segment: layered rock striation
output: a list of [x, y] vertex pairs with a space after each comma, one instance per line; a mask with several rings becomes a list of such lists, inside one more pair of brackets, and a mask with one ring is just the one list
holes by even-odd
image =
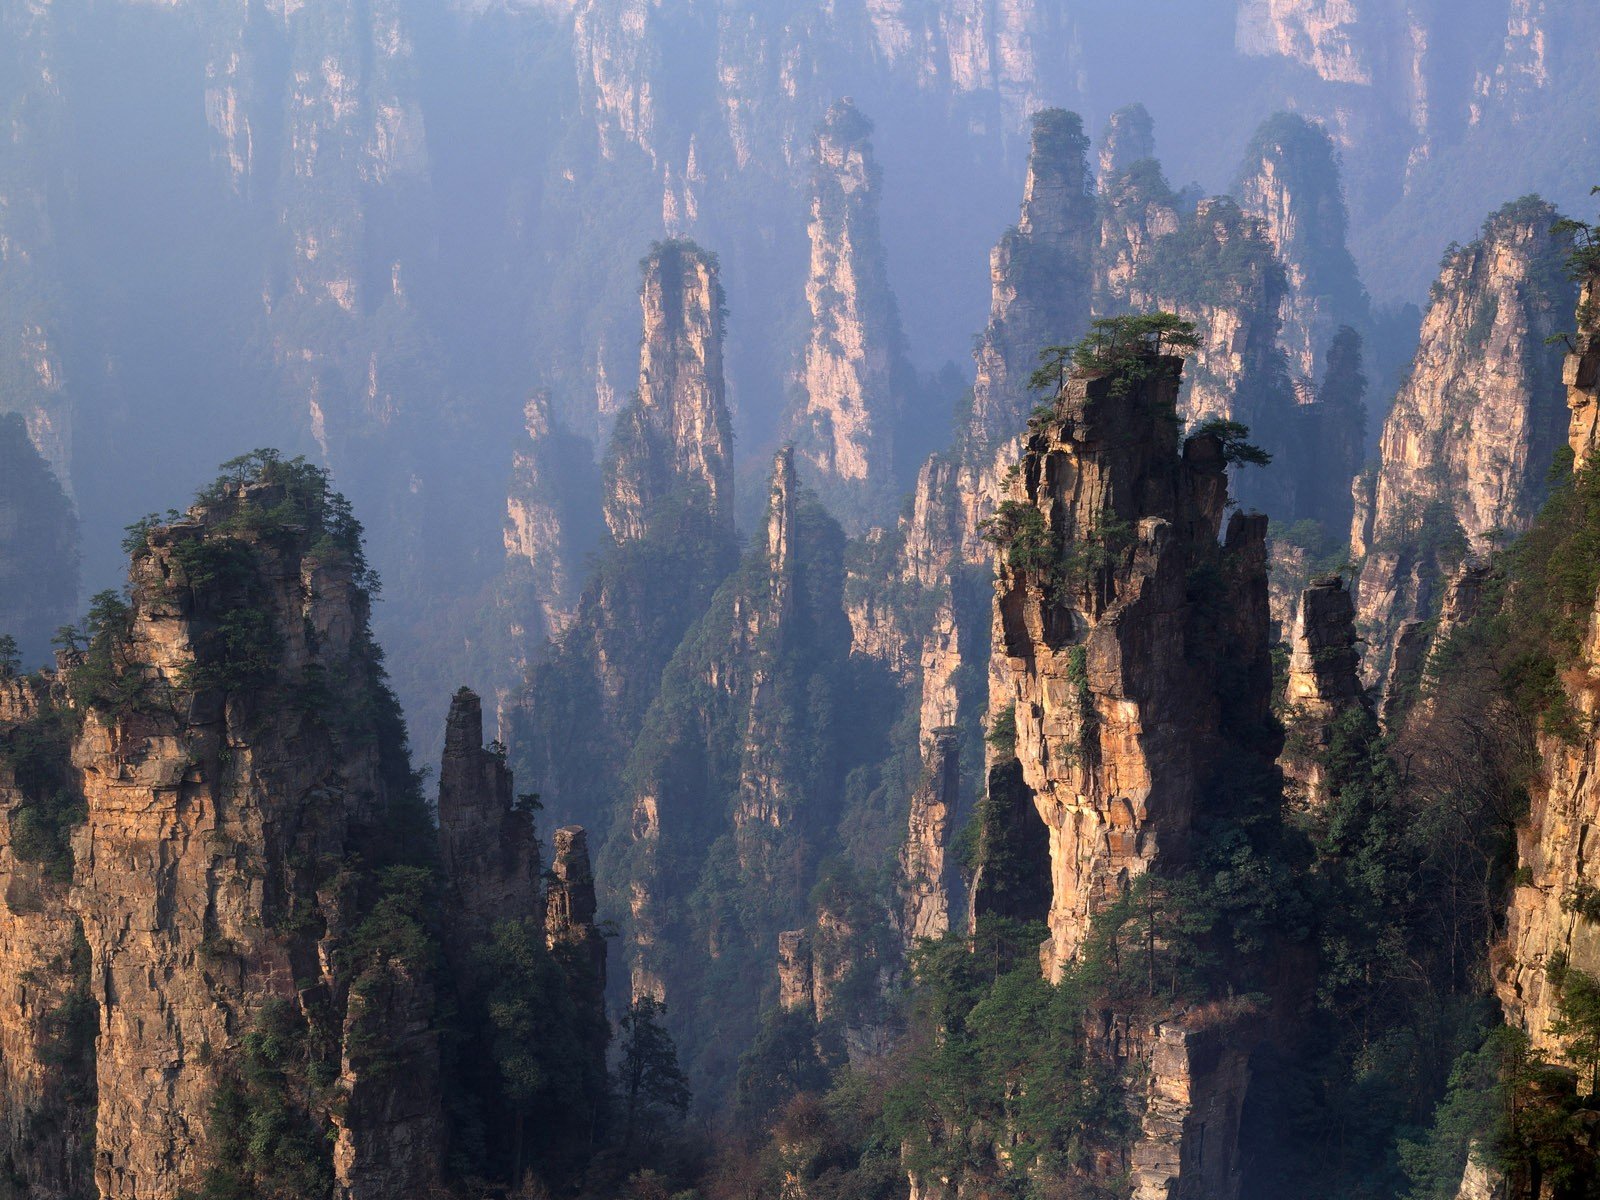
[[679, 506], [702, 514], [715, 526], [732, 530], [732, 434], [723, 369], [724, 298], [715, 257], [688, 241], [670, 241], [657, 244], [643, 262], [641, 297], [643, 325], [637, 398], [618, 417], [605, 465], [603, 513], [613, 538], [619, 542], [638, 541], [660, 527]]
[[1506, 537], [1527, 529], [1545, 493], [1544, 479], [1564, 429], [1560, 356], [1546, 342], [1566, 324], [1574, 289], [1566, 277], [1564, 237], [1552, 232], [1557, 212], [1542, 201], [1526, 198], [1491, 215], [1478, 240], [1447, 255], [1427, 313], [1415, 361], [1383, 427], [1378, 470], [1357, 480], [1352, 552], [1362, 559], [1357, 602], [1358, 628], [1374, 650], [1363, 666], [1369, 682], [1385, 677], [1401, 623], [1433, 617], [1442, 584], [1465, 557], [1484, 554]]
[[[1080, 951], [1093, 916], [1157, 861], [1183, 862], [1200, 798], [1199, 784], [1222, 751], [1219, 716], [1261, 718], [1268, 697], [1265, 519], [1235, 512], [1219, 544], [1228, 492], [1221, 446], [1213, 435], [1197, 435], [1178, 447], [1175, 421], [1182, 362], [1141, 347], [1136, 383], [1112, 370], [1074, 374], [1049, 417], [1033, 423], [1019, 470], [998, 515], [990, 724], [1015, 729], [1014, 762], [1048, 832], [1052, 883], [1044, 964], [1052, 976]], [[1202, 628], [1186, 580], [1199, 570], [1214, 571], [1227, 592], [1228, 623]], [[1234, 712], [1217, 691], [1235, 671], [1249, 714]], [[1011, 769], [1002, 752], [990, 768], [991, 787]]]
[[829, 107], [813, 138], [810, 219], [810, 271], [805, 290], [812, 324], [803, 364], [800, 407], [792, 419], [792, 442], [820, 494], [853, 528], [882, 517], [895, 490], [895, 430], [914, 389], [896, 302], [888, 281], [886, 257], [879, 228], [881, 171], [871, 152], [872, 123], [846, 98]]
[[1087, 330], [1091, 310], [1092, 256], [1097, 233], [1096, 212], [1087, 156], [1089, 146], [1078, 115], [1054, 108], [1035, 114], [1024, 196], [1018, 223], [1003, 235], [990, 256], [991, 316], [974, 352], [977, 368], [970, 411], [960, 435], [960, 486], [964, 516], [962, 551], [973, 562], [988, 557], [981, 538], [982, 523], [991, 514], [1002, 473], [1014, 457], [1014, 438], [1041, 397], [1029, 384], [1043, 348], [1075, 342]]

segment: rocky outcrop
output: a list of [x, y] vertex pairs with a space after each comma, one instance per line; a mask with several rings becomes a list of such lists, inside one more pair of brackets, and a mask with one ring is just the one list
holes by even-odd
[[1263, 220], [1265, 232], [1285, 269], [1287, 288], [1283, 303], [1282, 339], [1292, 375], [1308, 388], [1324, 374], [1330, 345], [1342, 325], [1364, 330], [1370, 323], [1368, 303], [1346, 244], [1348, 222], [1338, 160], [1332, 140], [1322, 126], [1296, 114], [1280, 113], [1264, 122], [1248, 147], [1235, 193], [1243, 210]]
[[1157, 239], [1134, 271], [1129, 289], [1134, 311], [1168, 310], [1193, 321], [1200, 338], [1179, 404], [1180, 413], [1191, 423], [1219, 417], [1248, 426], [1254, 440], [1274, 456], [1278, 469], [1239, 481], [1239, 500], [1278, 516], [1293, 515], [1293, 483], [1299, 474], [1293, 453], [1295, 401], [1279, 339], [1287, 281], [1263, 221], [1248, 215], [1229, 198], [1207, 200], [1170, 235]]
[[1137, 163], [1155, 158], [1154, 121], [1143, 104], [1134, 103], [1114, 111], [1108, 119], [1097, 152], [1098, 178], [1102, 187], [1107, 187], [1117, 178], [1124, 175]]
[[681, 506], [701, 513], [718, 527], [732, 528], [732, 427], [726, 400], [722, 353], [724, 299], [715, 258], [689, 241], [659, 242], [644, 261], [641, 300], [643, 324], [638, 395], [619, 417], [605, 466], [604, 514], [613, 538], [622, 543], [645, 538]]
[[812, 950], [809, 931], [805, 930], [791, 930], [778, 933], [778, 952], [779, 1004], [785, 1012], [801, 1011], [815, 1016], [815, 1003]]
[[1229, 1200], [1239, 1194], [1243, 1176], [1239, 1137], [1243, 1103], [1248, 1089], [1250, 1048], [1259, 1035], [1249, 1029], [1255, 1018], [1250, 1012], [1231, 1012], [1219, 1006], [1217, 1011], [1207, 1010], [1160, 1021], [1150, 1032], [1149, 1071], [1139, 1140], [1132, 1151], [1130, 1179], [1133, 1200], [1167, 1200], [1174, 1196], [1193, 1196]]
[[561, 945], [577, 947], [594, 968], [600, 987], [604, 987], [605, 942], [596, 925], [597, 902], [586, 832], [582, 827], [566, 826], [555, 831], [552, 862], [545, 900], [545, 923], [547, 939], [552, 948]]
[[1565, 359], [1563, 374], [1569, 410], [1569, 443], [1578, 466], [1587, 465], [1600, 450], [1600, 281], [1592, 276], [1585, 281], [1581, 292], [1575, 345]]
[[905, 842], [900, 853], [900, 889], [902, 897], [901, 934], [908, 951], [919, 939], [938, 938], [950, 928], [951, 890], [946, 854], [959, 797], [960, 782], [958, 729], [942, 728], [935, 731], [935, 746], [925, 765], [923, 779], [911, 797]]
[[[1050, 417], [1033, 424], [1019, 472], [998, 515], [990, 724], [1015, 728], [1015, 757], [1023, 784], [1048, 830], [1052, 885], [1044, 966], [1051, 976], [1078, 953], [1094, 915], [1160, 858], [1185, 856], [1202, 780], [1217, 751], [1219, 671], [1199, 666], [1197, 638], [1207, 641], [1206, 662], [1229, 662], [1251, 710], [1265, 710], [1269, 681], [1264, 519], [1235, 513], [1219, 546], [1227, 490], [1220, 444], [1211, 434], [1190, 438], [1179, 454], [1174, 414], [1181, 384], [1181, 361], [1149, 350], [1147, 374], [1122, 395], [1114, 374], [1075, 372]], [[1190, 572], [1205, 565], [1225, 581], [1231, 620], [1222, 628], [1191, 630]], [[1009, 765], [999, 760], [991, 768], [991, 798]]]
[[822, 497], [852, 525], [864, 525], [868, 518], [881, 518], [894, 489], [894, 430], [909, 391], [909, 373], [896, 303], [889, 286], [878, 215], [881, 172], [871, 153], [872, 123], [846, 98], [831, 106], [813, 138], [810, 223], [810, 274], [805, 288], [812, 321], [801, 380], [802, 406], [793, 418], [793, 443]]
[[504, 536], [505, 551], [514, 564], [526, 563], [531, 597], [539, 612], [536, 637], [559, 636], [569, 629], [576, 613], [584, 558], [599, 541], [599, 483], [589, 444], [563, 427], [554, 417], [548, 392], [539, 391], [528, 400], [524, 412], [527, 442], [514, 453]]
[[0, 908], [0, 1088], [0, 1156], [8, 1179], [29, 1195], [63, 1200], [93, 1193], [94, 1110], [96, 1009], [89, 992], [89, 961], [80, 923], [69, 903], [72, 864], [70, 848], [61, 842], [50, 806], [62, 787], [74, 790], [61, 756], [67, 739], [60, 682], [44, 677], [0, 677], [0, 878], [5, 882]]
[[1479, 240], [1447, 256], [1422, 328], [1421, 343], [1409, 376], [1384, 424], [1377, 475], [1365, 477], [1357, 494], [1352, 543], [1364, 557], [1358, 586], [1358, 629], [1373, 649], [1364, 666], [1369, 682], [1385, 677], [1402, 622], [1430, 619], [1440, 585], [1465, 554], [1481, 554], [1528, 526], [1543, 497], [1545, 474], [1564, 431], [1560, 358], [1545, 342], [1565, 325], [1574, 292], [1565, 275], [1565, 241], [1551, 232], [1556, 210], [1540, 201], [1524, 199], [1490, 216]]
[[[1235, 512], [1219, 545], [1229, 498], [1223, 443], [1211, 432], [1180, 439], [1176, 416], [1184, 365], [1154, 338], [1118, 325], [1094, 362], [1077, 366], [1049, 411], [1030, 420], [1022, 459], [990, 529], [996, 548], [986, 795], [979, 808], [968, 928], [980, 933], [986, 920], [1045, 921], [1050, 935], [1040, 949], [1043, 974], [1057, 982], [1085, 958], [1096, 919], [1139, 889], [1181, 874], [1199, 851], [1198, 827], [1231, 819], [1225, 774], [1270, 768], [1282, 742], [1269, 715], [1271, 681], [1264, 517]], [[1125, 1177], [1135, 1196], [1237, 1195], [1242, 1177], [1240, 1135], [1252, 1053], [1268, 1026], [1263, 1014], [1229, 998], [1163, 1008], [1109, 992], [1097, 995], [1084, 1018], [1085, 1050], [1129, 1086], [1140, 1127], [1119, 1148], [1108, 1147], [1093, 1171]], [[1277, 820], [1277, 798], [1261, 797], [1247, 819]]]
[[15, 637], [20, 658], [29, 668], [47, 661], [52, 636], [59, 627], [70, 624], [77, 609], [79, 524], [67, 494], [31, 441], [22, 418], [14, 413], [0, 414], [0, 636]]
[[87, 816], [73, 836], [73, 909], [82, 921], [98, 1018], [95, 1180], [104, 1197], [167, 1198], [197, 1188], [208, 1170], [239, 1170], [216, 1098], [246, 1052], [240, 1040], [271, 1010], [291, 1028], [332, 1027], [338, 1080], [310, 1088], [305, 1119], [327, 1126], [334, 1141], [327, 1170], [340, 1196], [354, 1199], [424, 1190], [436, 1176], [442, 1144], [437, 1045], [426, 965], [380, 943], [369, 956], [351, 942], [373, 897], [352, 857], [381, 864], [420, 807], [399, 748], [374, 732], [386, 700], [366, 632], [368, 601], [353, 533], [319, 491], [322, 480], [289, 474], [265, 482], [222, 483], [180, 522], [147, 530], [133, 560], [130, 608], [104, 614], [95, 640], [70, 674], [84, 722], [70, 754]]
[[484, 747], [481, 701], [477, 695], [463, 686], [451, 700], [439, 778], [438, 815], [441, 862], [451, 895], [451, 906], [462, 946], [483, 940], [497, 921], [541, 917], [541, 865], [531, 811], [514, 800], [512, 779], [502, 747]]
[[1280, 761], [1289, 785], [1297, 791], [1298, 802], [1312, 808], [1321, 807], [1328, 799], [1321, 762], [1337, 720], [1348, 711], [1368, 704], [1359, 676], [1359, 664], [1352, 595], [1339, 575], [1317, 580], [1301, 594], [1289, 640], [1290, 658], [1284, 701], [1285, 749]]
[[1355, 0], [1239, 0], [1236, 43], [1243, 55], [1284, 57], [1311, 69], [1326, 82], [1369, 86], [1373, 81], [1372, 9], [1378, 7]]
[[749, 665], [747, 710], [738, 793], [732, 817], [742, 871], [765, 876], [774, 868], [768, 831], [782, 831], [793, 823], [800, 798], [794, 780], [783, 763], [782, 727], [788, 718], [787, 700], [776, 675], [790, 647], [784, 641], [793, 636], [798, 566], [794, 541], [798, 490], [793, 451], [785, 448], [774, 458], [765, 526], [765, 557], [768, 569], [764, 595], [756, 594], [745, 617], [750, 648], [760, 650]]
[[[1528, 813], [1517, 829], [1518, 874], [1508, 911], [1504, 936], [1491, 957], [1497, 993], [1510, 1024], [1529, 1033], [1534, 1049], [1551, 1061], [1563, 1061], [1564, 1047], [1549, 1027], [1558, 1013], [1561, 972], [1577, 970], [1600, 979], [1600, 859], [1592, 852], [1592, 838], [1600, 820], [1600, 604], [1599, 591], [1587, 616], [1576, 658], [1561, 671], [1559, 687], [1571, 715], [1569, 736], [1544, 725], [1537, 734], [1538, 773], [1532, 786]], [[1580, 403], [1573, 405], [1569, 444], [1576, 456], [1589, 447], [1594, 431], [1586, 395], [1580, 391]], [[1581, 374], [1589, 347], [1583, 339], [1567, 356], [1567, 379]], [[1586, 339], [1593, 327], [1593, 312], [1587, 305], [1580, 313], [1580, 338]], [[1576, 458], [1575, 471], [1598, 470], [1592, 459]], [[1596, 278], [1591, 274], [1584, 289], [1585, 298], [1592, 296]]]
[[1127, 311], [1133, 304], [1133, 284], [1136, 271], [1147, 260], [1156, 242], [1177, 232], [1186, 213], [1184, 199], [1172, 191], [1154, 157], [1135, 158], [1123, 168], [1100, 178], [1099, 215], [1099, 235], [1094, 268], [1093, 307], [1096, 316], [1105, 316]]
[[1096, 215], [1087, 157], [1088, 144], [1078, 115], [1053, 108], [1036, 114], [1019, 223], [1004, 234], [990, 256], [991, 310], [989, 322], [974, 352], [977, 368], [970, 413], [960, 435], [960, 486], [963, 510], [962, 550], [971, 562], [988, 557], [981, 535], [983, 522], [991, 515], [1002, 473], [1014, 458], [1014, 438], [1041, 397], [1028, 383], [1044, 347], [1074, 343], [1088, 327], [1091, 303], [1091, 260], [1096, 232]]
[[[774, 938], [804, 921], [821, 845], [829, 844], [842, 765], [828, 698], [849, 652], [850, 630], [843, 612], [842, 532], [798, 484], [793, 453], [776, 454], [762, 534], [740, 568], [728, 578], [672, 655], [623, 771], [626, 801], [601, 861], [612, 864], [629, 910], [624, 932], [632, 993], [666, 999], [688, 1061], [708, 1055], [719, 1075], [728, 1068], [711, 1030], [740, 1028], [753, 1037], [760, 990], [771, 977]], [[729, 979], [743, 980], [742, 1001], [730, 1002]]]

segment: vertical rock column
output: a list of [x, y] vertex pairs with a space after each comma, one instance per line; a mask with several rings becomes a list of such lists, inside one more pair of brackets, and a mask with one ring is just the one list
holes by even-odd
[[[1596, 593], [1577, 658], [1561, 674], [1561, 684], [1577, 728], [1587, 731], [1575, 740], [1541, 731], [1536, 745], [1541, 766], [1531, 791], [1529, 813], [1517, 828], [1518, 880], [1508, 910], [1505, 937], [1492, 956], [1495, 988], [1509, 1023], [1530, 1033], [1535, 1051], [1553, 1061], [1562, 1061], [1563, 1043], [1548, 1028], [1558, 1013], [1559, 990], [1547, 968], [1561, 960], [1567, 968], [1600, 978], [1600, 923], [1591, 918], [1591, 903], [1580, 902], [1600, 893], [1600, 856], [1594, 852], [1594, 833], [1600, 826], [1600, 649], [1600, 593]], [[1585, 282], [1579, 317], [1579, 343], [1568, 356], [1566, 367], [1571, 413], [1569, 435], [1577, 472], [1600, 470], [1591, 457], [1595, 443], [1595, 314], [1592, 305], [1600, 275], [1591, 275]]]
[[1015, 766], [999, 755], [990, 772], [990, 803], [1009, 807], [1020, 783], [1048, 830], [1052, 882], [1045, 967], [1052, 976], [1078, 952], [1095, 914], [1118, 896], [1123, 885], [1164, 855], [1179, 863], [1186, 856], [1198, 782], [1215, 753], [1220, 700], [1217, 674], [1194, 665], [1187, 580], [1193, 567], [1215, 567], [1232, 620], [1202, 633], [1265, 707], [1269, 680], [1263, 520], [1234, 514], [1224, 546], [1216, 544], [1228, 496], [1220, 445], [1210, 434], [1191, 438], [1178, 453], [1174, 412], [1181, 380], [1181, 360], [1153, 356], [1143, 377], [1127, 387], [1112, 373], [1074, 374], [1049, 420], [1036, 424], [1000, 517], [991, 671], [990, 727], [1015, 725]]
[[1088, 143], [1077, 114], [1050, 108], [1034, 115], [1030, 156], [1018, 224], [1006, 232], [990, 254], [991, 318], [974, 352], [976, 371], [971, 412], [961, 436], [959, 487], [963, 511], [962, 550], [970, 562], [986, 561], [989, 548], [982, 542], [982, 523], [992, 512], [1003, 472], [1014, 457], [1014, 440], [1030, 412], [1043, 398], [1027, 386], [1043, 347], [1074, 342], [1086, 330], [1090, 316], [1091, 256], [1097, 231], [1095, 206], [1087, 160]]
[[878, 214], [881, 172], [871, 153], [871, 122], [846, 98], [830, 108], [814, 135], [810, 224], [811, 266], [806, 291], [813, 326], [805, 354], [802, 405], [792, 420], [795, 445], [821, 496], [849, 527], [864, 528], [867, 521], [884, 517], [894, 493], [894, 428], [908, 393], [909, 374], [897, 306], [889, 285]]
[[724, 298], [715, 257], [689, 241], [657, 243], [645, 261], [641, 297], [643, 324], [638, 395], [618, 418], [605, 471], [605, 520], [615, 541], [626, 542], [644, 537], [666, 518], [671, 500], [702, 513], [719, 526], [732, 530], [732, 423], [727, 407], [723, 363]]
[[1351, 540], [1356, 553], [1364, 555], [1357, 593], [1358, 630], [1374, 650], [1363, 665], [1369, 683], [1385, 678], [1403, 621], [1430, 619], [1442, 584], [1465, 556], [1487, 554], [1503, 535], [1524, 531], [1542, 503], [1545, 476], [1564, 429], [1560, 358], [1545, 341], [1566, 325], [1575, 294], [1565, 268], [1566, 241], [1550, 231], [1558, 213], [1545, 203], [1524, 199], [1490, 216], [1479, 240], [1447, 256], [1433, 292], [1412, 369], [1384, 424], [1378, 472], [1359, 488]]
[[540, 916], [540, 858], [531, 813], [515, 806], [512, 777], [502, 754], [484, 747], [480, 697], [462, 687], [451, 700], [440, 772], [438, 812], [441, 859], [452, 897], [452, 909], [464, 938], [462, 944], [482, 940], [496, 921]]
[[934, 747], [925, 764], [923, 781], [911, 797], [906, 840], [900, 854], [902, 903], [902, 935], [908, 951], [920, 939], [941, 937], [949, 928], [950, 896], [947, 875], [946, 855], [951, 827], [959, 797], [959, 731], [954, 728], [939, 728], [934, 735]]
[[1334, 722], [1348, 709], [1367, 704], [1358, 674], [1359, 663], [1352, 596], [1339, 576], [1316, 580], [1300, 596], [1290, 640], [1290, 664], [1285, 696], [1287, 741], [1280, 762], [1290, 783], [1299, 789], [1303, 804], [1316, 808], [1327, 801], [1319, 759], [1328, 744]]

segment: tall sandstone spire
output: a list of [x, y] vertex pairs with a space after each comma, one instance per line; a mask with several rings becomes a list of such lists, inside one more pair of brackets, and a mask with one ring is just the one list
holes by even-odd
[[990, 255], [991, 317], [974, 353], [977, 368], [971, 409], [962, 437], [959, 484], [964, 512], [963, 549], [970, 561], [981, 561], [989, 554], [981, 538], [982, 523], [991, 513], [1001, 474], [1012, 457], [1013, 439], [1040, 398], [1027, 386], [1042, 347], [1073, 342], [1086, 330], [1090, 315], [1091, 257], [1096, 233], [1096, 213], [1087, 159], [1088, 145], [1079, 116], [1059, 109], [1046, 109], [1033, 117], [1032, 143], [1019, 221], [1000, 238]]
[[[27, 1112], [51, 1118], [52, 1089], [87, 1068], [71, 1095], [92, 1095], [94, 1187], [114, 1200], [167, 1200], [198, 1191], [211, 1172], [241, 1170], [239, 1133], [219, 1096], [248, 1094], [248, 1035], [264, 1022], [289, 1039], [319, 1031], [314, 1055], [333, 1082], [290, 1100], [322, 1149], [314, 1169], [348, 1200], [425, 1192], [437, 1179], [444, 1134], [431, 965], [392, 946], [375, 953], [354, 937], [373, 900], [377, 866], [406, 858], [400, 844], [426, 826], [426, 814], [386, 715], [393, 707], [366, 629], [369, 601], [354, 528], [316, 479], [288, 465], [250, 481], [223, 480], [178, 522], [144, 530], [132, 564], [128, 605], [97, 601], [88, 648], [64, 655], [65, 672], [40, 684], [2, 681], [0, 723], [25, 723], [40, 749], [23, 775], [0, 780], [11, 869], [0, 929], [8, 979], [42, 953], [62, 963], [19, 1009], [0, 1003], [0, 1088], [31, 1103], [4, 1156], [38, 1183], [71, 1177], [82, 1121], [70, 1115], [54, 1131], [27, 1128]], [[63, 1165], [48, 1162], [52, 1141], [69, 1155]]]
[[813, 136], [810, 223], [810, 273], [805, 290], [811, 315], [811, 332], [804, 358], [801, 405], [793, 420], [795, 447], [822, 497], [853, 527], [882, 516], [894, 493], [894, 432], [909, 391], [909, 373], [897, 305], [889, 285], [878, 215], [881, 172], [872, 154], [872, 123], [846, 98], [832, 105]]
[[[1053, 873], [1046, 961], [1051, 974], [1078, 953], [1094, 915], [1116, 896], [1122, 880], [1145, 872], [1161, 855], [1183, 860], [1196, 811], [1197, 787], [1219, 751], [1220, 671], [1202, 670], [1190, 642], [1200, 635], [1226, 644], [1218, 656], [1235, 672], [1247, 707], [1265, 714], [1270, 683], [1263, 518], [1235, 512], [1219, 545], [1228, 491], [1220, 443], [1211, 434], [1192, 437], [1179, 449], [1174, 414], [1181, 381], [1182, 360], [1161, 356], [1130, 398], [1117, 392], [1115, 376], [1076, 374], [1064, 390], [1053, 418], [1033, 424], [1023, 460], [1000, 515], [991, 669], [990, 727], [1012, 725], [1023, 787], [1044, 821]], [[1229, 620], [1219, 629], [1190, 630], [1197, 613], [1186, 586], [1190, 570], [1213, 567], [1227, 587]], [[991, 781], [1009, 769], [1002, 751], [991, 768]], [[1049, 566], [1040, 567], [1033, 542], [1048, 547]]]
[[1293, 512], [1295, 472], [1293, 451], [1295, 401], [1279, 339], [1288, 281], [1263, 221], [1244, 212], [1234, 201], [1226, 197], [1203, 200], [1191, 217], [1180, 219], [1174, 232], [1157, 239], [1138, 261], [1128, 288], [1132, 311], [1167, 310], [1194, 321], [1200, 340], [1179, 401], [1179, 412], [1192, 423], [1216, 416], [1248, 425], [1255, 440], [1279, 460], [1279, 469], [1241, 480], [1238, 500], [1282, 517]]
[[1097, 153], [1098, 178], [1102, 187], [1128, 171], [1136, 163], [1155, 158], [1154, 121], [1143, 103], [1134, 103], [1112, 112], [1102, 133]]
[[1402, 623], [1431, 617], [1444, 582], [1464, 557], [1485, 554], [1506, 535], [1524, 531], [1539, 508], [1552, 455], [1562, 440], [1564, 413], [1560, 355], [1545, 343], [1567, 324], [1575, 296], [1565, 268], [1566, 240], [1551, 231], [1557, 212], [1544, 202], [1528, 198], [1506, 206], [1486, 220], [1480, 239], [1447, 255], [1435, 285], [1412, 369], [1384, 424], [1377, 472], [1357, 481], [1351, 550], [1362, 559], [1357, 602], [1358, 629], [1375, 651], [1364, 664], [1369, 682], [1385, 677]]
[[606, 465], [604, 514], [612, 535], [619, 543], [642, 539], [679, 505], [703, 512], [716, 524], [732, 528], [732, 432], [723, 371], [724, 298], [715, 257], [691, 242], [678, 240], [657, 243], [642, 263], [641, 307], [643, 320], [638, 397], [619, 416]]
[[531, 813], [515, 805], [512, 778], [502, 751], [484, 747], [481, 700], [475, 693], [463, 686], [452, 698], [446, 725], [445, 745], [439, 775], [438, 815], [442, 868], [452, 892], [452, 904], [465, 937], [461, 943], [482, 938], [498, 920], [540, 917], [540, 858]]
[[1280, 113], [1266, 120], [1253, 137], [1241, 166], [1236, 194], [1243, 209], [1264, 222], [1265, 233], [1285, 267], [1287, 288], [1281, 337], [1293, 377], [1309, 390], [1324, 373], [1328, 351], [1341, 325], [1363, 330], [1369, 325], [1369, 304], [1346, 244], [1348, 220], [1337, 155], [1332, 140], [1322, 126], [1296, 114]]
[[[990, 685], [988, 794], [981, 818], [970, 909], [974, 923], [993, 916], [1048, 923], [1040, 966], [1054, 980], [1087, 951], [1092, 923], [1149, 875], [1159, 880], [1183, 869], [1198, 849], [1201, 824], [1226, 818], [1275, 820], [1277, 799], [1266, 792], [1246, 800], [1230, 791], [1231, 771], [1269, 779], [1282, 741], [1269, 717], [1271, 680], [1264, 517], [1234, 512], [1219, 543], [1229, 498], [1222, 444], [1214, 434], [1196, 434], [1179, 445], [1177, 413], [1183, 363], [1148, 344], [1125, 348], [1143, 362], [1128, 373], [1114, 355], [1099, 370], [1074, 372], [1050, 415], [1031, 420], [1022, 461], [995, 520], [997, 548]], [[1121, 1164], [1136, 1198], [1236, 1194], [1249, 1056], [1264, 1022], [1220, 1003], [1161, 1016], [1131, 1010], [1099, 1012], [1084, 1031], [1094, 1053], [1141, 1084], [1146, 1097], [1140, 1128]], [[922, 1195], [954, 1195], [934, 1184]]]

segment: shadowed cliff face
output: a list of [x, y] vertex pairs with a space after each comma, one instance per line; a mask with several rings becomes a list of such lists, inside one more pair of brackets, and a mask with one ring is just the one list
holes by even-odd
[[1035, 116], [1029, 165], [1019, 222], [1002, 237], [990, 256], [991, 318], [974, 352], [977, 368], [970, 414], [960, 436], [962, 506], [964, 510], [963, 553], [975, 563], [988, 557], [981, 540], [981, 525], [993, 509], [1001, 475], [1013, 456], [1014, 438], [1040, 397], [1028, 384], [1043, 347], [1073, 343], [1087, 328], [1090, 308], [1091, 258], [1095, 235], [1095, 212], [1087, 160], [1088, 143], [1077, 115], [1049, 109]]
[[51, 637], [60, 626], [70, 623], [77, 607], [79, 544], [78, 523], [69, 498], [43, 458], [37, 453], [21, 416], [0, 413], [0, 636], [15, 637], [22, 663], [29, 668], [41, 664], [48, 657]]
[[1369, 682], [1385, 677], [1402, 622], [1430, 618], [1444, 580], [1465, 556], [1480, 555], [1528, 526], [1546, 490], [1543, 480], [1564, 429], [1560, 356], [1546, 341], [1567, 323], [1574, 291], [1564, 272], [1565, 240], [1551, 231], [1557, 212], [1542, 202], [1527, 200], [1508, 206], [1489, 218], [1479, 240], [1446, 256], [1422, 330], [1422, 340], [1410, 373], [1384, 425], [1377, 474], [1358, 481], [1351, 547], [1363, 560], [1358, 592], [1358, 627], [1374, 648], [1364, 667]]

